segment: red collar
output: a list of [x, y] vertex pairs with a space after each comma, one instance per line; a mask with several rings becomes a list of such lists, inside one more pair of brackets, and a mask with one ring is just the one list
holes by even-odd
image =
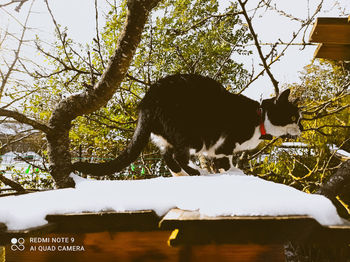
[[266, 130], [264, 124], [263, 114], [263, 110], [260, 106], [257, 111], [258, 117], [259, 115], [260, 125], [260, 132], [262, 136], [265, 136], [266, 134]]
[[272, 140], [273, 138], [273, 136], [269, 134], [266, 133], [266, 129], [265, 128], [264, 123], [263, 108], [260, 107], [257, 109], [257, 113], [259, 117], [259, 122], [260, 122], [259, 126], [260, 132], [261, 134], [260, 139], [267, 140]]

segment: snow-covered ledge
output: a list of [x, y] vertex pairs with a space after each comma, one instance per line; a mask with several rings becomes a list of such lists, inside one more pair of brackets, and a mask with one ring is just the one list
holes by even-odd
[[170, 209], [175, 208], [186, 210], [197, 210], [202, 214], [208, 216], [270, 216], [307, 215], [312, 217], [323, 225], [337, 225], [343, 223], [331, 201], [324, 196], [304, 193], [286, 185], [271, 182], [252, 176], [247, 176], [239, 171], [224, 174], [194, 177], [186, 177], [158, 178], [143, 180], [111, 181], [99, 181], [87, 179], [72, 175], [76, 183], [76, 188], [62, 189], [0, 198], [0, 223], [6, 223], [8, 230], [21, 230], [47, 224], [45, 217], [49, 214], [59, 214], [89, 212], [114, 211], [120, 212], [142, 210], [153, 210], [160, 216], [166, 214]]

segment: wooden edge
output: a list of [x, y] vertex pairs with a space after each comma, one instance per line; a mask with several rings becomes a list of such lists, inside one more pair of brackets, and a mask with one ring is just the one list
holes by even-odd
[[161, 226], [161, 222], [164, 220], [173, 220], [180, 219], [183, 214], [186, 211], [176, 208], [169, 210], [168, 212], [163, 218], [160, 222], [159, 226], [160, 224]]
[[331, 26], [332, 25], [336, 26], [349, 25], [350, 21], [350, 16], [348, 17], [318, 17], [313, 25], [312, 29], [309, 36], [309, 42], [319, 42], [313, 40], [315, 37], [315, 32], [318, 28], [318, 27], [327, 25]]
[[274, 216], [248, 217], [244, 216], [228, 217], [211, 217], [201, 216], [198, 211], [186, 211], [173, 209], [161, 220], [160, 225], [163, 230], [174, 230], [168, 241], [169, 246], [190, 245], [223, 244], [282, 244], [288, 241], [295, 241], [301, 243], [315, 243], [323, 245], [346, 245], [350, 243], [350, 225], [348, 224], [333, 226], [321, 226], [315, 219], [308, 216]]
[[[322, 58], [332, 60], [349, 60], [350, 58], [350, 44], [331, 44], [326, 43], [319, 45], [314, 54], [314, 58]], [[337, 156], [342, 158], [341, 154], [336, 154]]]
[[187, 211], [179, 209], [172, 209], [167, 213], [159, 223], [160, 229], [172, 230], [184, 226], [187, 224], [199, 223], [204, 222], [213, 224], [217, 222], [214, 221], [226, 222], [226, 224], [230, 223], [241, 222], [252, 222], [277, 221], [300, 221], [305, 220], [312, 221], [317, 224], [319, 223], [310, 216], [302, 215], [278, 216], [221, 216], [211, 217], [202, 215], [197, 211]]
[[142, 210], [140, 211], [112, 212], [84, 213], [73, 213], [60, 215], [56, 214], [47, 215], [46, 218], [49, 222], [57, 224], [57, 232], [83, 233], [105, 231], [136, 231], [159, 230], [158, 225], [160, 219], [153, 210]]
[[317, 17], [316, 20], [317, 24], [322, 25], [344, 25], [348, 24], [349, 20], [349, 17]]
[[312, 40], [314, 36], [315, 31], [318, 24], [319, 18], [316, 18], [316, 19], [315, 23], [314, 23], [311, 31], [309, 37], [309, 42], [313, 42], [313, 40]]
[[313, 57], [314, 59], [319, 58], [317, 56], [319, 52], [320, 48], [321, 49], [323, 45], [321, 42], [320, 44], [318, 44], [316, 49], [315, 49]]
[[10, 243], [12, 237], [21, 237], [26, 238], [35, 235], [40, 235], [50, 233], [83, 233], [107, 231], [150, 231], [159, 230], [158, 225], [160, 219], [153, 210], [143, 210], [139, 211], [113, 212], [78, 213], [59, 214], [50, 214], [46, 216], [47, 224], [42, 226], [30, 228], [23, 230], [7, 230], [6, 224], [0, 224], [0, 245]]
[[115, 216], [122, 215], [132, 215], [145, 214], [149, 214], [156, 215], [154, 211], [152, 210], [138, 210], [134, 211], [125, 211], [121, 212], [113, 211], [91, 212], [74, 213], [56, 214], [48, 214], [46, 217], [46, 219], [52, 220], [53, 219], [67, 217], [89, 217], [96, 216], [115, 215]]

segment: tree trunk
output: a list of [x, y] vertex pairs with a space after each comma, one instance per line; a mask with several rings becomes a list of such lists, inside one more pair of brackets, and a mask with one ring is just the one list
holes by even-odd
[[78, 116], [91, 113], [105, 105], [112, 97], [127, 73], [128, 68], [132, 60], [137, 47], [141, 39], [142, 32], [150, 11], [156, 6], [159, 0], [129, 0], [127, 4], [128, 6], [128, 14], [123, 31], [118, 41], [117, 47], [106, 69], [98, 83], [90, 90], [69, 97], [60, 101], [54, 110], [49, 122], [50, 132], [47, 133], [49, 156], [51, 174], [55, 180], [57, 188], [74, 187], [74, 182], [69, 176], [71, 169], [71, 156], [69, 150], [69, 131], [71, 127], [71, 121]]
[[332, 177], [325, 183], [321, 186], [317, 193], [325, 196], [330, 199], [337, 208], [338, 213], [345, 218], [350, 218], [350, 214], [342, 204], [337, 200], [337, 196], [341, 197], [345, 201], [350, 201], [350, 160], [344, 162]]
[[47, 134], [48, 148], [48, 154], [50, 161], [50, 173], [54, 180], [58, 188], [74, 187], [75, 184], [73, 180], [69, 175], [71, 171], [71, 156], [69, 148], [70, 143], [69, 136], [69, 132], [70, 128], [66, 127], [59, 128], [55, 128], [55, 131]]

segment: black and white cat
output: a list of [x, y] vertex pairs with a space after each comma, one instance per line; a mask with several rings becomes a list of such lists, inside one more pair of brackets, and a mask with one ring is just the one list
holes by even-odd
[[221, 167], [226, 170], [233, 169], [232, 162], [232, 155], [237, 152], [256, 148], [265, 138], [273, 136], [277, 137], [286, 135], [297, 136], [301, 134], [300, 113], [298, 107], [293, 103], [288, 101], [290, 90], [285, 90], [279, 97], [263, 100], [261, 104], [244, 96], [230, 93], [219, 83], [211, 78], [192, 74], [179, 74], [166, 77], [153, 84], [140, 103], [139, 110], [138, 123], [131, 141], [125, 150], [113, 161], [98, 164], [90, 163], [73, 163], [73, 169], [88, 174], [99, 176], [112, 174], [121, 170], [135, 161], [150, 139], [158, 146], [169, 169], [174, 176], [185, 175], [200, 175], [202, 172], [190, 164], [190, 155], [197, 154], [202, 154], [211, 158], [220, 159]]

